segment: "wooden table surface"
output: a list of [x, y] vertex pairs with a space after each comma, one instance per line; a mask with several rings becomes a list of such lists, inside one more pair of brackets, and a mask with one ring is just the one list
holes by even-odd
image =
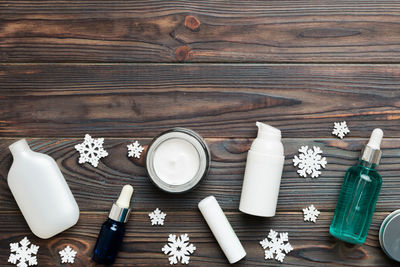
[[[395, 262], [386, 257], [379, 246], [378, 233], [382, 220], [400, 206], [400, 2], [363, 0], [271, 1], [236, 0], [232, 1], [124, 0], [68, 0], [14, 1], [0, 0], [0, 266], [8, 266], [9, 243], [17, 242], [25, 236], [40, 247], [38, 258], [39, 266], [61, 266], [58, 251], [68, 245], [78, 251], [74, 266], [95, 266], [90, 258], [101, 223], [106, 219], [111, 204], [117, 197], [122, 185], [129, 183], [135, 187], [132, 214], [122, 248], [115, 266], [169, 266], [168, 257], [160, 252], [170, 233], [188, 233], [197, 250], [191, 258], [189, 266], [230, 266], [197, 209], [197, 202], [209, 195], [215, 195], [247, 251], [247, 258], [234, 266], [396, 266]], [[30, 232], [7, 185], [7, 174], [13, 160], [7, 146], [21, 138], [26, 138], [33, 149], [50, 155], [57, 161], [80, 207], [80, 219], [76, 226], [48, 240], [41, 240]], [[162, 193], [149, 182], [142, 160], [127, 158], [126, 144], [136, 139], [146, 146], [157, 133], [175, 126], [191, 128], [204, 136], [211, 150], [212, 160], [210, 173], [194, 191], [181, 195]], [[356, 163], [361, 149], [375, 127], [384, 129], [383, 156], [379, 170], [383, 178], [383, 186], [366, 242], [361, 246], [351, 246], [337, 241], [329, 235], [328, 231], [345, 170]], [[247, 151], [256, 133], [255, 123], [258, 119], [282, 130], [286, 158], [276, 217], [263, 219], [239, 213], [238, 207]], [[329, 162], [319, 179], [305, 179], [298, 176], [291, 161], [301, 145], [319, 145]], [[86, 133], [104, 138], [109, 155], [95, 168], [87, 164], [80, 165], [74, 145], [80, 143]], [[266, 260], [259, 244], [271, 228], [289, 234], [290, 242], [294, 248], [281, 264], [274, 260]], [[343, 141], [331, 135], [333, 122], [347, 120], [351, 132]], [[164, 226], [152, 228], [147, 214], [158, 207], [168, 214]], [[313, 204], [322, 212], [315, 224], [303, 221], [302, 208]]]

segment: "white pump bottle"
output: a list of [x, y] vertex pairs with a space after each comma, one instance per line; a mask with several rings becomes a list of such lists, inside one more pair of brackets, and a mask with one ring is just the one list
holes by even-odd
[[14, 160], [8, 174], [8, 184], [13, 195], [28, 225], [33, 233], [40, 238], [47, 239], [75, 225], [79, 217], [79, 208], [63, 176], [54, 159], [47, 155], [32, 151], [24, 138], [10, 145], [9, 148], [13, 156]]
[[240, 203], [239, 210], [245, 213], [258, 216], [267, 217], [271, 217], [275, 215], [281, 179], [284, 163], [284, 149], [281, 140], [281, 131], [278, 129], [263, 123], [257, 121], [258, 133], [257, 138], [254, 140], [248, 153]]

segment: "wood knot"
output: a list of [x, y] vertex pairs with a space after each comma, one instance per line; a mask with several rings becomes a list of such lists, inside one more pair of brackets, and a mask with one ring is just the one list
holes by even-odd
[[179, 46], [175, 51], [175, 58], [179, 61], [187, 61], [191, 59], [193, 52], [192, 54], [192, 50], [189, 47], [185, 46]]
[[189, 15], [185, 17], [185, 27], [186, 27], [192, 31], [199, 31], [200, 29], [200, 24], [201, 24], [199, 20], [196, 17]]

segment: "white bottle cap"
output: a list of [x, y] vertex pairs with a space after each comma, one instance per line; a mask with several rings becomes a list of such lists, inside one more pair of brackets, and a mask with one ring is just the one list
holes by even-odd
[[230, 263], [232, 264], [240, 260], [246, 256], [246, 253], [240, 241], [235, 233], [226, 217], [217, 201], [214, 196], [209, 196], [201, 201], [198, 205], [200, 211], [205, 219], [213, 234], [220, 246], [225, 255]]

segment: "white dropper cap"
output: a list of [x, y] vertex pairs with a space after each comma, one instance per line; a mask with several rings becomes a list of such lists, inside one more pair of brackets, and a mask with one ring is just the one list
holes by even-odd
[[381, 153], [380, 147], [382, 140], [383, 136], [383, 132], [381, 129], [377, 128], [375, 129], [374, 129], [371, 135], [368, 143], [365, 147], [362, 153], [361, 160], [366, 161], [370, 163], [378, 165], [381, 157], [382, 151]]
[[132, 195], [134, 190], [132, 186], [130, 185], [125, 185], [122, 189], [122, 190], [118, 199], [115, 204], [121, 208], [126, 208], [126, 209], [130, 207], [130, 203]]
[[122, 189], [119, 197], [117, 201], [113, 204], [109, 214], [109, 218], [116, 221], [125, 223], [129, 220], [128, 219], [130, 212], [130, 205], [131, 199], [133, 192], [134, 191], [132, 186], [130, 185], [125, 185]]
[[380, 145], [383, 137], [383, 131], [379, 128], [375, 128], [377, 129], [374, 129], [371, 135], [368, 143], [367, 146], [369, 146], [374, 149], [378, 150], [380, 149]]

